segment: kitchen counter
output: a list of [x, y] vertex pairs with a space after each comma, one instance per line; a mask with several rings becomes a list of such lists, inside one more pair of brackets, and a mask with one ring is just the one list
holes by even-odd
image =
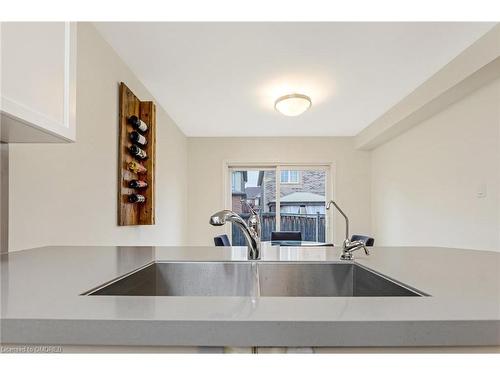
[[[370, 256], [356, 251], [355, 262], [429, 294], [425, 297], [198, 297], [134, 296], [87, 296], [82, 293], [155, 260], [168, 261], [246, 261], [246, 247], [103, 247], [51, 246], [1, 255], [1, 342], [12, 344], [101, 345], [242, 346], [451, 346], [500, 345], [500, 253], [446, 248], [416, 247], [373, 247]], [[305, 248], [295, 247], [268, 247], [263, 249], [262, 261], [338, 261], [341, 249], [332, 247]]]

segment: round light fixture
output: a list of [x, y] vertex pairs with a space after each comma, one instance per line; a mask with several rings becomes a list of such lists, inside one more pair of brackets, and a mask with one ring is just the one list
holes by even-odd
[[289, 116], [297, 116], [301, 114], [310, 108], [312, 104], [310, 97], [302, 94], [294, 93], [293, 94], [285, 95], [278, 98], [275, 102], [275, 109], [284, 115]]

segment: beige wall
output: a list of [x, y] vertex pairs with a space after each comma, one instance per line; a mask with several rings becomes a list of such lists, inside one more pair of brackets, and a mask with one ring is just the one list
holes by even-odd
[[[0, 253], [8, 252], [8, 238], [9, 222], [8, 218], [9, 206], [9, 169], [8, 171], [9, 163], [9, 144], [5, 143], [0, 143]], [[0, 127], [2, 125], [0, 119]]]
[[[403, 134], [374, 150], [372, 157], [372, 226], [378, 245], [429, 245], [492, 250], [500, 250], [500, 80], [496, 80]], [[476, 194], [486, 186], [487, 196], [479, 199]]]
[[164, 245], [183, 244], [186, 236], [187, 220], [185, 209], [187, 202], [187, 139], [162, 108], [157, 105], [157, 153], [156, 206], [157, 226], [117, 227], [117, 153], [118, 83], [123, 80], [142, 100], [152, 99], [150, 94], [90, 23], [78, 23], [77, 104], [77, 142], [73, 144], [43, 145], [10, 144], [10, 251], [46, 245]]
[[[188, 138], [188, 153], [189, 157], [188, 170], [188, 217], [190, 228], [188, 244], [195, 245], [213, 245], [213, 236], [224, 232], [224, 228], [212, 227], [207, 223], [211, 214], [225, 207], [223, 195], [223, 165], [225, 161], [256, 163], [262, 162], [301, 163], [319, 163], [332, 162], [334, 167], [334, 197], [351, 218], [352, 233], [370, 233], [370, 161], [368, 152], [354, 150], [354, 137], [335, 137], [313, 138], [284, 137], [280, 138]], [[344, 225], [340, 218], [336, 215], [335, 242], [340, 243], [343, 239]]]

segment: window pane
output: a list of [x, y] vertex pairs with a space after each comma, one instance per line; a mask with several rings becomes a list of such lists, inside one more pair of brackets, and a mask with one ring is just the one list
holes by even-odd
[[291, 184], [296, 184], [300, 182], [300, 172], [295, 170], [282, 170], [281, 173], [281, 183], [288, 184], [293, 183]]
[[323, 170], [313, 170], [297, 170], [289, 171], [289, 183], [280, 185], [280, 231], [301, 231], [301, 236], [303, 241], [310, 241], [325, 242], [325, 234], [326, 172]]
[[235, 171], [232, 175], [232, 191], [235, 192], [240, 192], [244, 190], [244, 180], [245, 176], [244, 172], [239, 171]]
[[[248, 220], [250, 215], [248, 205], [255, 209], [259, 214], [261, 220], [262, 232], [262, 240], [266, 241], [270, 240], [271, 232], [276, 230], [276, 216], [275, 202], [271, 205], [271, 200], [275, 198], [276, 184], [276, 175], [275, 171], [244, 170], [232, 170], [232, 182], [236, 178], [239, 182], [239, 188], [232, 188], [232, 210], [241, 216], [244, 220]], [[232, 246], [245, 246], [246, 242], [244, 236], [239, 227], [232, 225]]]
[[283, 183], [287, 183], [288, 181], [288, 177], [289, 173], [288, 172], [290, 171], [285, 170], [283, 171], [281, 171], [281, 182]]

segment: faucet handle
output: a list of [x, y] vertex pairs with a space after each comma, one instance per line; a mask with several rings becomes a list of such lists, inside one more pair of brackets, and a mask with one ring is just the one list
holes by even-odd
[[370, 253], [368, 249], [364, 243], [362, 246], [366, 255], [370, 255]]
[[342, 260], [353, 260], [353, 256], [352, 254], [353, 252], [362, 248], [364, 251], [366, 255], [370, 255], [370, 253], [364, 242], [360, 241], [345, 241], [343, 251], [341, 257]]
[[370, 255], [370, 253], [368, 249], [365, 244], [361, 244], [360, 247], [355, 248], [357, 249], [353, 249], [356, 250], [360, 248], [364, 248], [363, 249], [366, 255]]
[[348, 250], [352, 252], [360, 249], [364, 249], [365, 254], [368, 255], [370, 254], [369, 251], [364, 242], [360, 241], [354, 241], [352, 242], [351, 243], [351, 248], [352, 249]]

